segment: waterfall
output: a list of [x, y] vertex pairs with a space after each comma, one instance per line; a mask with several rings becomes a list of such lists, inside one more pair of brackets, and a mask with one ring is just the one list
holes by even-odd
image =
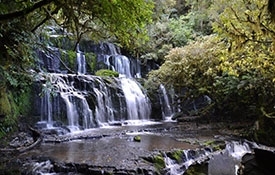
[[228, 174], [236, 175], [238, 174], [238, 170], [240, 166], [241, 158], [247, 153], [251, 153], [251, 149], [248, 143], [244, 142], [240, 142], [234, 141], [232, 142], [228, 142], [224, 151], [221, 153], [213, 155], [209, 161], [208, 169], [208, 173], [209, 175]]
[[[107, 78], [90, 75], [86, 68], [86, 60], [84, 52], [81, 50], [79, 45], [77, 45], [76, 56], [77, 70], [77, 74], [66, 74], [66, 71], [58, 68], [52, 69], [54, 73], [44, 73], [43, 98], [41, 98], [41, 121], [44, 121], [50, 124], [56, 121], [62, 122], [71, 131], [81, 130], [109, 125], [115, 123], [127, 123], [127, 124], [138, 121], [150, 120], [151, 110], [151, 103], [142, 87], [134, 78], [136, 77], [140, 77], [140, 69], [136, 61], [133, 67], [133, 60], [121, 54], [120, 49], [113, 44], [109, 43], [102, 43], [96, 52], [98, 60], [104, 58], [104, 63], [108, 68], [118, 72], [120, 74], [119, 78]], [[55, 54], [50, 57], [53, 60], [59, 60], [60, 54]], [[49, 57], [48, 55], [42, 56], [44, 60]], [[41, 54], [47, 54], [44, 52], [38, 52]]]
[[162, 113], [163, 119], [167, 119], [170, 118], [173, 113], [173, 110], [170, 104], [171, 104], [170, 100], [169, 99], [168, 94], [165, 87], [163, 87], [165, 86], [161, 84], [160, 87], [160, 102], [162, 110]]
[[[140, 67], [140, 65], [136, 63], [134, 65], [132, 60], [125, 56], [121, 54], [121, 53], [120, 49], [113, 44], [111, 43], [101, 43], [100, 47], [104, 53], [101, 53], [100, 52], [99, 57], [103, 57], [104, 63], [107, 65], [108, 69], [116, 71], [119, 73], [120, 77], [126, 77], [130, 78], [134, 77], [137, 78], [141, 78]], [[136, 65], [136, 67], [132, 67], [135, 65]]]
[[77, 46], [77, 61], [78, 71], [77, 69], [78, 74], [86, 74], [86, 63], [85, 54], [79, 50], [79, 43]]
[[[44, 114], [42, 115], [41, 116], [41, 121], [46, 121], [49, 123], [47, 124], [52, 124], [53, 119], [52, 118], [52, 114], [53, 112], [51, 102], [51, 98], [50, 91], [47, 89], [44, 95], [41, 99], [41, 103], [42, 105], [41, 110], [41, 114]], [[44, 115], [45, 114], [47, 115]]]
[[149, 119], [151, 108], [149, 100], [147, 96], [142, 91], [137, 82], [132, 79], [126, 78], [122, 78], [121, 80], [121, 84], [123, 92], [124, 92], [127, 106], [128, 118], [130, 120], [140, 120]]
[[[49, 76], [48, 80], [51, 80], [52, 88], [57, 95], [59, 95], [66, 108], [61, 113], [66, 114], [67, 120], [67, 126], [72, 132], [81, 129], [86, 129], [103, 126], [116, 122], [132, 121], [137, 120], [150, 120], [151, 107], [150, 100], [140, 86], [134, 79], [125, 78], [113, 78], [111, 83], [109, 78], [104, 79], [96, 76], [88, 75], [59, 74], [55, 73], [50, 73], [45, 76]], [[47, 121], [56, 120], [56, 116], [51, 116], [52, 113], [44, 110], [52, 110], [54, 104], [49, 100], [43, 99], [41, 105], [45, 108], [41, 111], [44, 113], [48, 113], [48, 117]], [[44, 98], [48, 98], [47, 93]]]
[[219, 150], [215, 151], [210, 148], [191, 150], [183, 150], [181, 155], [182, 159], [182, 162], [177, 162], [166, 155], [164, 157], [166, 168], [166, 174], [175, 175], [183, 174], [191, 165], [195, 164], [199, 164], [206, 161], [208, 162], [208, 174], [211, 175], [222, 175], [220, 174], [236, 175], [240, 165], [241, 159], [246, 153], [251, 153], [252, 147], [256, 147], [255, 145], [251, 145], [247, 142], [235, 141], [226, 142], [226, 146], [224, 150]]

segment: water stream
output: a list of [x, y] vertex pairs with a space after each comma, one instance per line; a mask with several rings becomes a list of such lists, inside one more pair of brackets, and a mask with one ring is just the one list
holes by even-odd
[[77, 73], [80, 74], [85, 74], [87, 73], [86, 68], [86, 60], [85, 55], [81, 50], [80, 52], [79, 45], [77, 45], [77, 52], [76, 50], [77, 54], [76, 52], [77, 56], [77, 66], [78, 64]]
[[[118, 72], [120, 76], [116, 78], [100, 77], [89, 74], [86, 67], [85, 53], [80, 50], [80, 46], [78, 45], [76, 50], [77, 74], [58, 73], [62, 71], [58, 70], [52, 73], [42, 73], [45, 81], [43, 85], [43, 95], [41, 99], [41, 122], [46, 122], [48, 126], [53, 126], [57, 121], [63, 123], [71, 132], [86, 129], [100, 127], [112, 124], [139, 123], [150, 120], [151, 112], [151, 102], [143, 88], [135, 78], [140, 77], [140, 69], [138, 64], [131, 66], [131, 61], [125, 56], [120, 54], [119, 48], [110, 43], [105, 44], [101, 44], [97, 53], [98, 60], [103, 58], [104, 62], [108, 68]], [[45, 57], [54, 60], [60, 54], [46, 55]], [[49, 70], [57, 69], [58, 66], [54, 65], [49, 65]], [[170, 102], [166, 101], [162, 106], [166, 106]], [[165, 93], [164, 87], [162, 86], [162, 93]]]
[[226, 143], [226, 147], [222, 150], [215, 151], [211, 149], [207, 148], [191, 150], [183, 150], [183, 162], [179, 163], [166, 156], [165, 159], [165, 163], [167, 171], [167, 174], [174, 175], [182, 175], [191, 165], [195, 164], [199, 164], [203, 162], [208, 162], [208, 175], [238, 175], [238, 171], [240, 167], [242, 157], [246, 154], [252, 152], [253, 148], [257, 147], [259, 146], [254, 143], [243, 141], [231, 141]]

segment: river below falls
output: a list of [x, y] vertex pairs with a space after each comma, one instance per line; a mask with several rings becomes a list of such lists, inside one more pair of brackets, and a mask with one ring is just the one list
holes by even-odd
[[[223, 140], [233, 139], [232, 132], [228, 132], [225, 128], [221, 129], [220, 127], [207, 125], [197, 125], [194, 123], [189, 123], [181, 124], [173, 122], [156, 123], [158, 122], [144, 125], [128, 126], [130, 125], [120, 126], [116, 126], [101, 128], [91, 129], [68, 134], [61, 136], [45, 136], [43, 143], [38, 147], [21, 155], [21, 157], [27, 158], [30, 157], [43, 157], [43, 161], [48, 159], [65, 164], [73, 163], [74, 164], [83, 164], [95, 167], [112, 167], [116, 169], [133, 169], [137, 168], [152, 169], [152, 164], [148, 164], [142, 157], [146, 157], [161, 152], [166, 152], [177, 149], [181, 150], [185, 150], [201, 148], [204, 143], [215, 140]], [[138, 135], [140, 137], [140, 141], [135, 141], [134, 137]]]

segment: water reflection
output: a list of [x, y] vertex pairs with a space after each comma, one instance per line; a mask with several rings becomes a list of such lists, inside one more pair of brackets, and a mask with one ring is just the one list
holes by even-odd
[[164, 136], [149, 134], [140, 134], [141, 142], [134, 142], [133, 139], [134, 135], [133, 134], [122, 137], [107, 137], [99, 139], [85, 140], [79, 140], [67, 142], [56, 144], [43, 144], [36, 150], [31, 151], [30, 154], [34, 155], [41, 154], [45, 156], [50, 157], [56, 160], [69, 163], [71, 162], [84, 163], [96, 165], [100, 165], [111, 166], [115, 164], [120, 164], [129, 159], [136, 159], [140, 156], [145, 155], [152, 151], [159, 150], [167, 151], [173, 149], [192, 149], [196, 147], [196, 146], [183, 142], [178, 141], [168, 136]]

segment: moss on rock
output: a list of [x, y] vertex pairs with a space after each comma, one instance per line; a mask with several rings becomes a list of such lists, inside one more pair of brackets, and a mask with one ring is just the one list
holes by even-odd
[[213, 151], [216, 151], [225, 149], [226, 145], [225, 141], [219, 140], [209, 140], [203, 143], [203, 145], [207, 147], [209, 147], [213, 149]]
[[98, 70], [95, 74], [97, 76], [103, 76], [114, 77], [118, 77], [119, 75], [119, 73], [118, 72], [106, 69], [100, 69], [102, 70]]
[[137, 142], [141, 142], [141, 136], [140, 135], [136, 135], [135, 137], [134, 135], [134, 141]]
[[165, 168], [165, 161], [163, 156], [161, 155], [157, 155], [153, 157], [153, 162], [157, 170], [163, 170], [161, 169]]
[[178, 163], [180, 163], [184, 161], [183, 158], [184, 151], [182, 150], [175, 150], [171, 152], [170, 152], [168, 156], [169, 157], [174, 160]]

